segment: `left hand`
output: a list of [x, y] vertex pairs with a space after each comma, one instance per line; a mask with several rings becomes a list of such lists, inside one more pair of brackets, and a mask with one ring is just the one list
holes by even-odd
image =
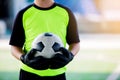
[[51, 64], [50, 68], [52, 69], [56, 69], [64, 67], [66, 65], [71, 61], [72, 61], [74, 56], [71, 52], [66, 49], [62, 47], [59, 49], [59, 53], [60, 51], [61, 53], [54, 54], [56, 55], [51, 59], [51, 63], [49, 64]]

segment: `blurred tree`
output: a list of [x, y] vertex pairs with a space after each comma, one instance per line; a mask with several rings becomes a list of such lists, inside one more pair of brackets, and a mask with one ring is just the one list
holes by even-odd
[[83, 14], [84, 14], [84, 11], [81, 5], [81, 0], [55, 0], [56, 2], [64, 5], [70, 8], [73, 12], [77, 12]]
[[27, 0], [27, 2], [33, 2], [35, 0]]

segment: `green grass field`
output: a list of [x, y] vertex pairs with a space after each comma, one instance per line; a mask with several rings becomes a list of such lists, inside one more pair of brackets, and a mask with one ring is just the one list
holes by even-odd
[[[110, 50], [112, 49], [108, 50], [90, 50], [92, 49], [88, 50], [86, 49], [84, 50], [80, 50], [80, 51], [76, 56], [72, 62], [68, 65], [67, 75], [67, 79], [70, 80], [107, 80], [107, 79], [112, 73], [116, 68], [118, 65], [120, 61], [120, 54], [120, 50], [114, 50], [116, 49]], [[0, 80], [18, 80], [19, 72], [19, 61], [16, 60], [11, 54], [9, 49], [3, 49], [1, 50], [0, 48]], [[120, 80], [119, 76], [117, 79], [118, 80]]]

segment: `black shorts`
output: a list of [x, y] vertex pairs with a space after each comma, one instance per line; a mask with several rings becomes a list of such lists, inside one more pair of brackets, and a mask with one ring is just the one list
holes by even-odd
[[19, 80], [66, 80], [66, 78], [65, 73], [55, 76], [50, 76], [42, 77], [35, 74], [30, 73], [23, 70], [20, 70], [20, 73]]

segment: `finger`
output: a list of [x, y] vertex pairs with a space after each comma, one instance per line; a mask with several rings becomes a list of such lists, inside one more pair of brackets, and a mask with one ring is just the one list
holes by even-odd
[[56, 61], [63, 62], [67, 61], [67, 58], [64, 56], [60, 54], [57, 54], [52, 58], [53, 62], [58, 62]]
[[68, 58], [69, 56], [69, 51], [66, 49], [62, 47], [61, 46], [60, 50], [63, 54], [64, 56]]
[[31, 59], [32, 59], [36, 53], [37, 50], [35, 49], [31, 49], [31, 51], [26, 55]]

